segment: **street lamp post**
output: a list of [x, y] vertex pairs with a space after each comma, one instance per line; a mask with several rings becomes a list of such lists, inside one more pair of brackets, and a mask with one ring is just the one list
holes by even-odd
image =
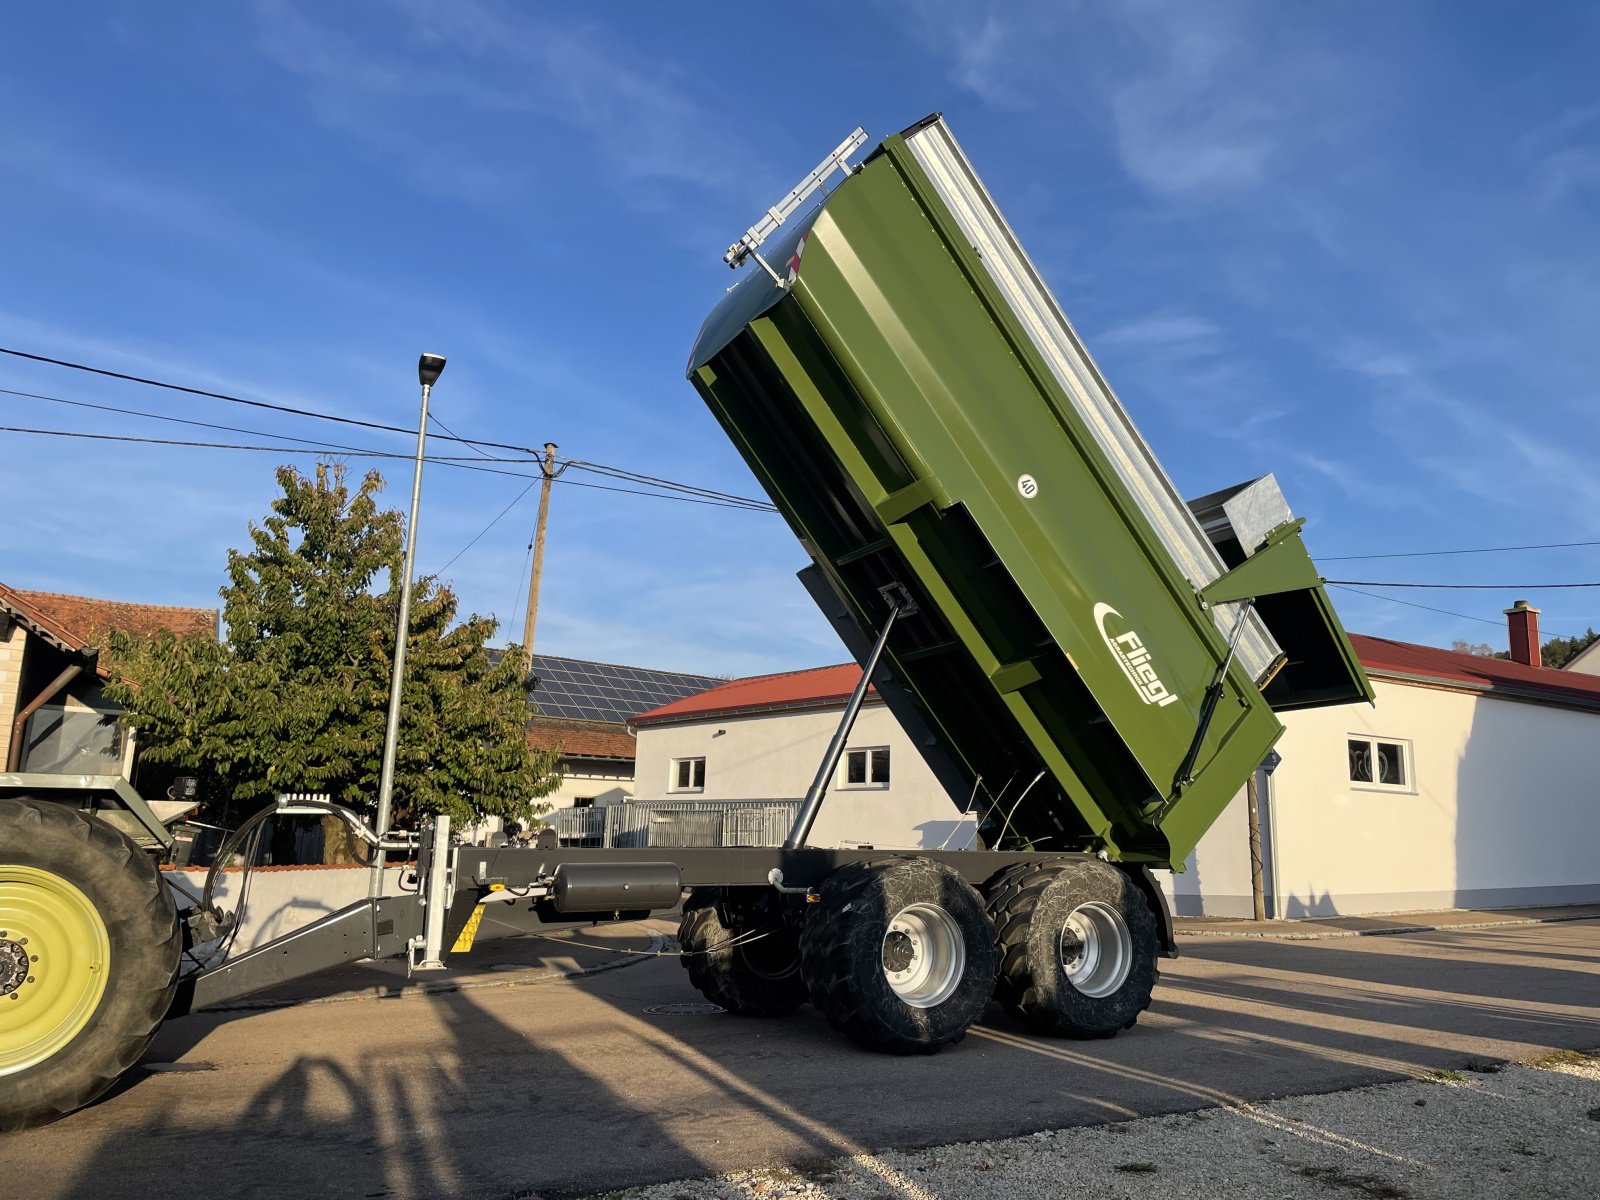
[[[420, 494], [423, 470], [429, 401], [432, 388], [442, 373], [447, 360], [442, 356], [423, 354], [418, 362], [418, 375], [421, 388], [421, 406], [409, 516], [406, 531], [406, 539], [384, 745], [380, 778], [376, 831], [380, 839], [387, 835], [390, 822], [405, 661], [409, 630], [409, 620]], [[379, 847], [375, 852], [369, 880], [369, 898], [376, 899], [381, 896], [386, 853]]]

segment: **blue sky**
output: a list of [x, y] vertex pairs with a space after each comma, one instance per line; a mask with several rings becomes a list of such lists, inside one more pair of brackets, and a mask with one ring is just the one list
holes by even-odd
[[[449, 355], [434, 410], [454, 430], [749, 495], [757, 486], [681, 375], [698, 323], [732, 279], [720, 254], [756, 216], [857, 123], [877, 138], [942, 109], [1156, 452], [1190, 496], [1275, 470], [1319, 557], [1600, 539], [1600, 88], [1600, 8], [1562, 3], [873, 3], [784, 6], [547, 5], [471, 0], [328, 4], [31, 6], [8, 16], [8, 68], [0, 79], [0, 345], [211, 389], [399, 425], [415, 423], [417, 353]], [[816, 665], [846, 657], [792, 576], [803, 555], [778, 517], [560, 486], [554, 497], [538, 643], [541, 651], [730, 676]], [[215, 604], [226, 552], [272, 499], [277, 456], [0, 436], [0, 580], [20, 586], [177, 604]], [[1336, 591], [1348, 627], [1430, 644], [1504, 640], [1501, 610], [1526, 593], [1553, 634], [1600, 624], [1596, 592], [1395, 592], [1456, 617]], [[406, 438], [307, 422], [3, 359], [0, 387], [405, 452]], [[1337, 579], [1527, 582], [1600, 579], [1600, 554], [1594, 549], [1324, 564]], [[433, 467], [426, 476], [418, 565], [436, 571], [524, 489], [523, 480]], [[500, 615], [516, 637], [534, 492], [448, 569], [466, 609]], [[0, 394], [0, 425], [255, 441]], [[409, 472], [388, 468], [390, 501], [405, 504]]]

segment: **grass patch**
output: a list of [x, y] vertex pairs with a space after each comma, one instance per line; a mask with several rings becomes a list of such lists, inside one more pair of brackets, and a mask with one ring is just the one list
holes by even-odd
[[840, 1178], [839, 1167], [830, 1159], [801, 1160], [793, 1165], [793, 1169], [804, 1179], [813, 1183], [825, 1185], [837, 1182]]
[[1503, 1064], [1487, 1060], [1471, 1059], [1464, 1066], [1464, 1070], [1478, 1074], [1492, 1074], [1500, 1072], [1503, 1068]]
[[1466, 1081], [1466, 1076], [1460, 1072], [1448, 1069], [1440, 1069], [1429, 1074], [1428, 1078], [1438, 1082], [1453, 1083]]
[[1115, 1166], [1114, 1170], [1120, 1173], [1133, 1174], [1145, 1174], [1157, 1172], [1157, 1167], [1154, 1163], [1146, 1162], [1131, 1162]]
[[1590, 1065], [1600, 1060], [1600, 1052], [1562, 1049], [1544, 1055], [1530, 1061], [1528, 1066], [1546, 1069], [1554, 1067]]

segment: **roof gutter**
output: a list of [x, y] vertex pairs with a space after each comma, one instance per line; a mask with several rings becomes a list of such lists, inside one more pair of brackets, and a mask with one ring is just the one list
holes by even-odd
[[[629, 728], [720, 719], [768, 715], [778, 713], [836, 709], [842, 708], [849, 699], [849, 692], [835, 696], [799, 701], [782, 702], [653, 716], [636, 717], [628, 722]], [[868, 694], [864, 703], [882, 703], [881, 698], [875, 689]]]
[[1557, 693], [1503, 684], [1484, 683], [1411, 673], [1395, 669], [1367, 665], [1366, 670], [1375, 678], [1410, 685], [1450, 691], [1467, 692], [1503, 699], [1590, 711], [1600, 712], [1600, 697], [1595, 698]]

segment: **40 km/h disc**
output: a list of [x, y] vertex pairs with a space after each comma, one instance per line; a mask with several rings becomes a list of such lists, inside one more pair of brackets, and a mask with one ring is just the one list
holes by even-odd
[[99, 1006], [110, 974], [110, 940], [106, 925], [88, 897], [70, 881], [35, 867], [17, 864], [0, 864], [0, 1077], [22, 1071], [57, 1054], [83, 1030]]

